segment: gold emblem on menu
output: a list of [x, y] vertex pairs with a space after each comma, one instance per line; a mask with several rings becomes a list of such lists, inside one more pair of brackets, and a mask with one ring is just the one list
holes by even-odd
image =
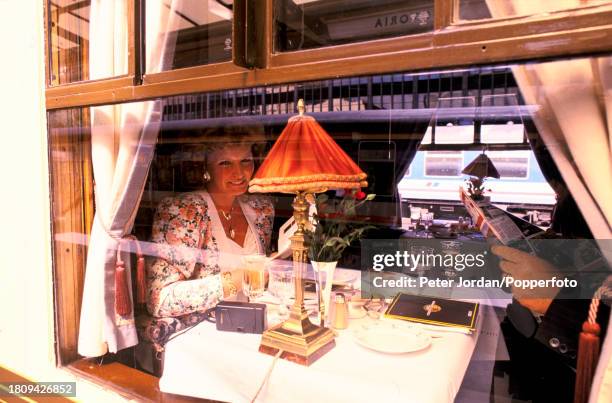
[[438, 305], [437, 305], [435, 300], [434, 300], [430, 303], [432, 304], [427, 304], [423, 306], [423, 308], [426, 312], [427, 313], [426, 316], [430, 316], [432, 313], [436, 313], [441, 311], [442, 309], [442, 307]]

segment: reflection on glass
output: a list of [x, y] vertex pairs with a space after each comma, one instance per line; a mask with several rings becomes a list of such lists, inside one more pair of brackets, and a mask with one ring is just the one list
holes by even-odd
[[[164, 317], [206, 309], [217, 299], [220, 268], [210, 263], [236, 265], [236, 253], [224, 253], [219, 240], [225, 239], [225, 246], [255, 248], [264, 243], [268, 253], [277, 248], [278, 231], [291, 216], [292, 195], [273, 194], [259, 216], [271, 219], [252, 227], [257, 236], [232, 239], [232, 228], [240, 232], [241, 209], [211, 202], [190, 209], [188, 201], [201, 200], [202, 189], [225, 184], [245, 190], [243, 177], [222, 181], [224, 166], [232, 172], [249, 171], [266, 156], [266, 147], [275, 142], [293, 112], [295, 98], [305, 98], [308, 110], [369, 176], [374, 189], [398, 190], [391, 198], [384, 192], [350, 219], [367, 221], [378, 226], [369, 238], [387, 239], [417, 236], [398, 227], [396, 217], [403, 212], [421, 220], [420, 208], [428, 209], [421, 222], [428, 226], [434, 212], [437, 223], [446, 220], [460, 224], [467, 213], [458, 200], [458, 191], [466, 178], [457, 173], [485, 149], [502, 177], [486, 181], [492, 202], [503, 206], [505, 211], [566, 236], [590, 236], [589, 229], [602, 231], [607, 223], [597, 219], [609, 210], [610, 190], [609, 115], [610, 57], [599, 57], [505, 67], [468, 69], [458, 72], [380, 75], [174, 96], [153, 101], [52, 111], [48, 114], [53, 250], [56, 273], [75, 271], [74, 282], [56, 290], [83, 288], [83, 303], [77, 307], [88, 320], [81, 320], [79, 335], [99, 336], [91, 326], [135, 326], [130, 315], [111, 315], [112, 321], [105, 321], [107, 311], [91, 309], [96, 305], [104, 307], [104, 293], [115, 289], [115, 276], [104, 276], [106, 263], [115, 271], [117, 238], [107, 236], [107, 227], [142, 240], [149, 262], [157, 261], [156, 274], [148, 277], [148, 312]], [[493, 141], [483, 144], [484, 132], [471, 143], [438, 144], [434, 139], [427, 144], [420, 143], [441, 98], [474, 97], [476, 107], [467, 107], [461, 102], [448, 102], [445, 119], [471, 119], [476, 124], [492, 126], [487, 136]], [[254, 134], [261, 135], [262, 148], [253, 147], [252, 155], [227, 153], [220, 139], [247, 140]], [[290, 265], [284, 278], [270, 274], [270, 291], [283, 300], [283, 314], [293, 291]], [[456, 256], [466, 253], [477, 235], [463, 230], [457, 240], [443, 240], [441, 254]], [[356, 244], [344, 251], [339, 268], [364, 268], [361, 245]], [[519, 142], [502, 129], [494, 130], [495, 125], [521, 125], [511, 110], [518, 106], [526, 138]], [[438, 273], [422, 260], [411, 274], [432, 277]], [[368, 314], [377, 319], [384, 309], [380, 301], [365, 304]], [[432, 250], [417, 248], [419, 241], [409, 241], [411, 255], [431, 255]], [[587, 201], [594, 206], [587, 217], [589, 227], [582, 220], [582, 206]], [[450, 267], [444, 273], [445, 277], [467, 277], [467, 269], [460, 273]], [[124, 262], [135, 261], [130, 257], [127, 237], [122, 242]], [[80, 346], [111, 341], [81, 337]], [[178, 304], [164, 304], [164, 294], [184, 299]], [[446, 390], [452, 390], [448, 378], [443, 376], [436, 380]], [[562, 174], [582, 180], [564, 184]], [[327, 200], [336, 201], [341, 197], [330, 190]], [[568, 202], [568, 190], [574, 193], [575, 203]], [[211, 235], [199, 245], [200, 234]], [[205, 178], [204, 172], [214, 169], [212, 177]], [[426, 177], [436, 170], [444, 175]], [[170, 201], [186, 200], [180, 207]], [[182, 247], [185, 242], [203, 247]], [[556, 195], [560, 201], [552, 215]], [[580, 323], [584, 315], [571, 315]], [[547, 311], [542, 320], [552, 320]], [[410, 208], [397, 209], [399, 202]], [[510, 356], [511, 364], [522, 363]], [[585, 193], [573, 192], [583, 186]], [[137, 140], [140, 147], [129, 147]], [[135, 336], [128, 343], [138, 343]]]
[[462, 176], [461, 171], [463, 167], [463, 154], [459, 151], [431, 151], [426, 152], [425, 163], [425, 176], [432, 176], [455, 177]]
[[565, 0], [543, 1], [521, 0], [460, 0], [458, 20], [475, 20], [521, 16], [529, 16], [559, 11], [577, 9], [585, 7], [610, 3], [610, 0]]
[[526, 150], [514, 150], [512, 151], [491, 151], [487, 153], [499, 173], [501, 178], [507, 178], [526, 179], [529, 174], [529, 155], [530, 151]]
[[[232, 56], [232, 34], [233, 0], [172, 0], [146, 0], [146, 44], [147, 60], [157, 60], [156, 53], [162, 51], [163, 65], [157, 70], [164, 70], [229, 61]], [[159, 36], [165, 36], [165, 47], [159, 47]], [[152, 72], [151, 66], [147, 66], [147, 71]]]
[[432, 135], [436, 144], [466, 144], [473, 143], [475, 127], [474, 123], [476, 102], [475, 97], [458, 96], [458, 97], [439, 98], [437, 108], [432, 119]]
[[480, 143], [491, 144], [523, 143], [525, 140], [525, 128], [523, 114], [528, 112], [519, 106], [517, 94], [495, 94], [482, 96], [480, 116]]
[[362, 41], [422, 33], [433, 30], [433, 21], [434, 17], [432, 0], [405, 1], [391, 0], [275, 0], [276, 51], [290, 51], [323, 47]]
[[[127, 2], [123, 0], [94, 2], [90, 5], [89, 1], [56, 0], [48, 2], [48, 14], [49, 74], [51, 86], [93, 79], [105, 78], [127, 74]], [[106, 68], [109, 63], [112, 67]], [[100, 60], [104, 61], [101, 66]]]

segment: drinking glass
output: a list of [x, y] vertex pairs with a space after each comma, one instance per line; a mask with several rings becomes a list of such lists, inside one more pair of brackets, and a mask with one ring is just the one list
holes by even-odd
[[421, 215], [421, 209], [418, 207], [414, 207], [410, 206], [410, 213], [411, 225], [414, 226], [415, 230], [417, 229], [418, 225]]
[[270, 277], [269, 279], [268, 292], [280, 301], [279, 310], [279, 314], [283, 319], [288, 317], [291, 300], [294, 296], [295, 291], [293, 265], [290, 263], [285, 264], [276, 264], [268, 268]]
[[416, 270], [412, 273], [416, 273], [419, 277], [425, 275], [431, 267], [427, 261], [427, 256], [433, 255], [435, 249], [431, 247], [421, 246], [411, 246], [411, 254], [415, 256], [421, 255], [419, 262], [415, 269]]
[[[441, 251], [444, 256], [449, 255], [453, 257], [453, 258], [460, 253], [462, 243], [458, 241], [449, 240], [447, 241], [441, 241]], [[457, 272], [454, 266], [444, 267], [444, 274], [448, 279], [453, 278], [457, 276]]]
[[255, 299], [263, 295], [265, 287], [265, 267], [266, 257], [263, 255], [247, 255], [242, 258], [243, 268], [243, 293], [250, 299]]
[[428, 235], [428, 232], [429, 228], [433, 223], [434, 214], [429, 212], [426, 209], [425, 212], [421, 214], [421, 222], [422, 222], [425, 229], [426, 235]]

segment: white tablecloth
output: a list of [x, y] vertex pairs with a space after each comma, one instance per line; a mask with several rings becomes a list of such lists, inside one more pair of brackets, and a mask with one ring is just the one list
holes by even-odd
[[[336, 347], [309, 367], [305, 367], [279, 359], [267, 383], [258, 397], [258, 402], [369, 402], [374, 401], [397, 402], [452, 402], [457, 394], [483, 326], [490, 312], [484, 309], [477, 332], [471, 335], [447, 332], [440, 338], [434, 338], [431, 346], [423, 351], [400, 355], [381, 354], [362, 347], [354, 342], [351, 327], [356, 326], [360, 320], [352, 320], [349, 329], [341, 331], [336, 339]], [[164, 372], [159, 384], [162, 391], [171, 393], [230, 402], [250, 402], [274, 358], [257, 352], [261, 336], [217, 331], [214, 324], [204, 322], [169, 342], [166, 346]], [[495, 355], [494, 351], [489, 351], [485, 356]]]

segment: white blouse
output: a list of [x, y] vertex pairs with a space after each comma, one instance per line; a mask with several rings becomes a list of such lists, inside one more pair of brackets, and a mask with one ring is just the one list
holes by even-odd
[[210, 195], [206, 193], [211, 220], [212, 235], [216, 239], [219, 250], [219, 266], [222, 271], [232, 270], [241, 267], [241, 256], [252, 254], [264, 254], [263, 247], [254, 233], [252, 215], [249, 210], [249, 206], [241, 201], [239, 203], [241, 209], [247, 221], [248, 225], [243, 247], [237, 243], [227, 235], [224, 229], [218, 212]]

